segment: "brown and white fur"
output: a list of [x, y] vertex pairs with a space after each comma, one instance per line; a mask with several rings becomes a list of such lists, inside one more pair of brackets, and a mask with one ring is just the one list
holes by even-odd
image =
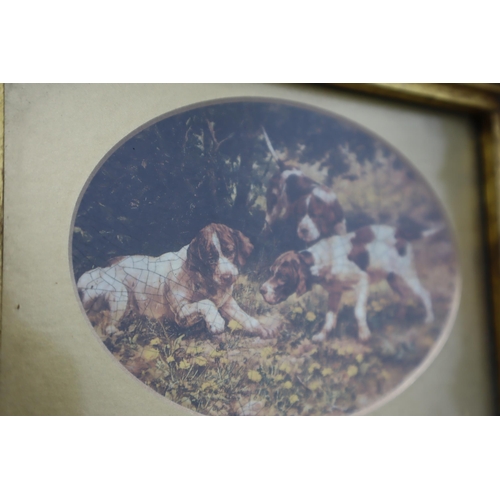
[[292, 229], [300, 239], [309, 244], [321, 239], [337, 234], [346, 234], [346, 227], [344, 213], [335, 193], [327, 187], [319, 184], [305, 175], [298, 169], [287, 169], [273, 175], [269, 183], [266, 194], [266, 228], [271, 229], [280, 221], [293, 221]]
[[[425, 323], [431, 323], [434, 319], [430, 294], [421, 284], [415, 268], [411, 244], [401, 236], [401, 231], [385, 225], [371, 225], [345, 235], [338, 235], [320, 241], [306, 250], [300, 252], [290, 251], [279, 256], [271, 267], [272, 277], [262, 285], [260, 291], [268, 304], [278, 304], [294, 293], [299, 297], [310, 289], [314, 283], [320, 284], [328, 293], [328, 310], [323, 328], [312, 340], [318, 342], [325, 340], [330, 332], [335, 329], [343, 291], [351, 291], [355, 292], [356, 302], [354, 312], [358, 325], [358, 338], [363, 341], [369, 339], [371, 335], [366, 319], [366, 308], [370, 283], [386, 279], [391, 287], [399, 294], [405, 296], [408, 291], [413, 292], [423, 303], [426, 312]], [[425, 232], [428, 236], [434, 231]]]
[[321, 185], [305, 175], [300, 169], [290, 166], [277, 155], [268, 136], [264, 126], [262, 129], [266, 144], [280, 170], [270, 179], [266, 193], [266, 214], [264, 232], [272, 231], [279, 222], [291, 222], [291, 228], [302, 241], [309, 245], [316, 241], [333, 235], [346, 233], [346, 224], [343, 210], [334, 192], [326, 186]]
[[107, 334], [116, 334], [121, 319], [130, 311], [155, 319], [166, 318], [176, 322], [179, 326], [188, 327], [203, 320], [211, 334], [221, 334], [225, 328], [225, 320], [234, 319], [243, 326], [244, 330], [265, 337], [272, 333], [257, 320], [245, 313], [232, 297], [233, 286], [239, 276], [239, 268], [243, 265], [254, 248], [249, 239], [240, 232], [221, 224], [210, 224], [202, 229], [192, 241], [177, 252], [167, 253], [157, 257], [139, 255], [115, 258], [109, 267], [93, 269], [83, 274], [78, 281], [77, 286], [80, 297], [86, 312], [107, 310], [107, 320], [103, 327]]

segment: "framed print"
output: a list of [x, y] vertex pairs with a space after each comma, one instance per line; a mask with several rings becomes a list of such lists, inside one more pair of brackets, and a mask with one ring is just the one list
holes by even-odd
[[[496, 228], [496, 99], [490, 87], [456, 91], [454, 87], [373, 86], [347, 90], [328, 86], [256, 85], [5, 85], [5, 191], [2, 344], [2, 414], [333, 415], [384, 414], [490, 414], [494, 412], [492, 337], [494, 331], [498, 232]], [[483, 115], [482, 130], [477, 119], [463, 109]], [[482, 157], [478, 157], [477, 137], [482, 137]], [[396, 102], [396, 96], [425, 104]], [[385, 99], [360, 92], [385, 93]]]

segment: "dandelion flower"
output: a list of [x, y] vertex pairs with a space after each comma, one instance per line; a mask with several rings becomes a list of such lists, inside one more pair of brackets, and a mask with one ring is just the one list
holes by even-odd
[[256, 382], [260, 382], [262, 378], [262, 377], [258, 371], [254, 370], [249, 370], [247, 375], [250, 380]]
[[324, 368], [321, 372], [322, 375], [325, 376], [331, 375], [333, 372], [334, 371], [330, 368]]
[[287, 381], [283, 384], [283, 388], [287, 389], [291, 389], [293, 385], [291, 382], [292, 381]]
[[186, 360], [182, 360], [179, 364], [179, 368], [182, 369], [187, 369], [191, 366], [190, 365]]
[[284, 362], [279, 366], [279, 370], [282, 371], [287, 372], [285, 373], [290, 373], [291, 369], [291, 365], [289, 363], [285, 362]]
[[308, 369], [309, 373], [313, 373], [315, 371], [313, 370], [319, 369], [321, 368], [320, 364], [316, 362], [313, 362], [309, 367]]
[[168, 356], [166, 361], [170, 363], [170, 362], [174, 362], [175, 360], [175, 358], [171, 355], [169, 356]]
[[322, 386], [322, 381], [320, 380], [315, 380], [309, 383], [308, 388], [312, 391], [314, 391], [318, 389]]
[[347, 374], [350, 378], [356, 376], [358, 372], [358, 370], [357, 366], [353, 365], [350, 365], [347, 370]]
[[226, 351], [222, 350], [213, 350], [210, 354], [211, 357], [216, 358], [222, 358], [226, 353]]
[[262, 349], [261, 354], [262, 357], [266, 358], [270, 356], [273, 352], [273, 348], [269, 346]]
[[211, 381], [204, 382], [201, 387], [201, 390], [205, 390], [209, 388], [214, 388], [216, 387], [216, 383], [215, 382], [211, 380]]
[[155, 359], [159, 356], [159, 352], [155, 349], [151, 347], [145, 347], [142, 352], [142, 356], [145, 360], [150, 361], [154, 360]]
[[196, 365], [201, 366], [205, 366], [207, 362], [207, 360], [203, 357], [197, 356], [199, 357], [195, 357], [194, 360], [193, 360]]
[[241, 324], [235, 320], [233, 319], [231, 319], [228, 324], [228, 328], [232, 331], [238, 330], [242, 330], [243, 328]]
[[289, 397], [289, 402], [292, 404], [296, 403], [299, 399], [298, 395], [294, 394]]
[[314, 312], [310, 311], [306, 314], [306, 319], [307, 321], [312, 322], [316, 319], [316, 316]]

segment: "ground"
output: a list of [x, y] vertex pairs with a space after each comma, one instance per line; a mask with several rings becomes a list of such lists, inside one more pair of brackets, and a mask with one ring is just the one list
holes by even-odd
[[[324, 319], [326, 295], [319, 285], [298, 300], [294, 295], [278, 306], [268, 306], [258, 292], [259, 282], [242, 274], [236, 284], [234, 296], [246, 311], [259, 318], [280, 317], [281, 327], [278, 336], [272, 340], [249, 336], [234, 319], [228, 322], [224, 334], [212, 336], [202, 322], [190, 329], [181, 329], [175, 324], [130, 315], [122, 321], [119, 333], [109, 336], [96, 328], [106, 346], [125, 367], [151, 388], [182, 406], [206, 415], [339, 415], [359, 412], [396, 388], [424, 359], [440, 334], [449, 312], [450, 294], [434, 292], [433, 301], [436, 320], [432, 325], [423, 325], [424, 309], [421, 303], [399, 299], [384, 282], [371, 286], [368, 307], [368, 322], [372, 332], [371, 340], [363, 343], [357, 339], [357, 328], [348, 296], [340, 315], [337, 328], [324, 343], [315, 344], [309, 339], [319, 330]], [[427, 272], [427, 286], [434, 280], [447, 279], [450, 286], [454, 277], [441, 268], [441, 276]]]

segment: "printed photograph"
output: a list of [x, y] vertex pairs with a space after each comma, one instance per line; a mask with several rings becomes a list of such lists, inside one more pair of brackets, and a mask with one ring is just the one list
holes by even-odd
[[423, 176], [395, 148], [370, 131], [338, 115], [284, 101], [239, 99], [204, 103], [159, 117], [121, 141], [98, 165], [81, 196], [75, 212], [71, 244], [73, 274], [81, 306], [101, 342], [123, 366], [149, 388], [187, 409], [205, 415], [344, 415], [363, 413], [398, 392], [435, 353], [450, 329], [459, 296], [458, 264], [452, 230], [440, 203]]

